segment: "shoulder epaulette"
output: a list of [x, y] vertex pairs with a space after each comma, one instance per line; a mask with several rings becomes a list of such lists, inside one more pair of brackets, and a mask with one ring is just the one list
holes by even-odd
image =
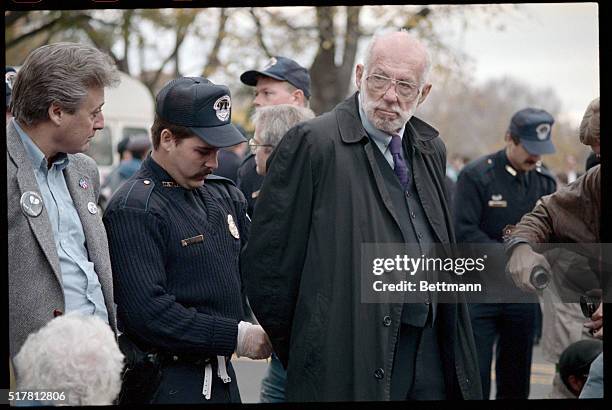
[[150, 179], [137, 179], [130, 182], [131, 186], [129, 188], [122, 205], [123, 208], [135, 209], [144, 211], [148, 210], [150, 196], [156, 184]]
[[205, 183], [210, 189], [213, 194], [222, 196], [226, 196], [230, 198], [235, 201], [239, 201], [241, 202], [245, 201], [244, 196], [240, 190], [238, 189], [233, 181], [227, 178], [210, 174], [212, 175], [208, 175]]
[[535, 170], [539, 174], [549, 178], [556, 182], [556, 178], [555, 177], [549, 169], [544, 166], [537, 166]]
[[494, 168], [495, 160], [495, 154], [490, 154], [492, 155], [487, 155], [479, 158], [469, 163], [464, 167], [465, 171], [471, 172], [473, 173], [482, 174]]
[[206, 178], [206, 183], [211, 182], [215, 182], [228, 183], [234, 186], [236, 186], [236, 184], [231, 179], [213, 174], [209, 174]]

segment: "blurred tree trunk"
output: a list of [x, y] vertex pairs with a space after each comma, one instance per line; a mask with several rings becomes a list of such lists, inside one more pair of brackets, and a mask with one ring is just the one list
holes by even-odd
[[336, 64], [336, 41], [337, 37], [334, 26], [334, 18], [338, 10], [338, 7], [316, 7], [316, 21], [319, 37], [319, 47], [314, 60], [310, 68], [311, 86], [313, 93], [311, 100], [311, 108], [317, 113], [322, 113], [330, 110], [339, 102], [345, 99], [350, 89], [350, 82], [356, 54], [358, 41], [361, 34], [359, 23], [359, 17], [362, 7], [346, 7], [344, 46], [340, 64]]
[[213, 46], [208, 56], [206, 64], [202, 72], [202, 75], [207, 78], [213, 74], [221, 65], [219, 58], [219, 53], [224, 39], [226, 35], [226, 25], [228, 18], [227, 10], [222, 8], [219, 10], [218, 27], [217, 32]]

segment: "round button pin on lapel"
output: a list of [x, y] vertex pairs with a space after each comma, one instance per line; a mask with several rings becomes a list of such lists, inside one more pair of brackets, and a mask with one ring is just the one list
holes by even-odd
[[98, 210], [96, 204], [92, 202], [88, 202], [88, 206], [87, 204], [88, 209], [91, 214], [96, 214]]
[[20, 204], [23, 212], [28, 216], [32, 217], [36, 217], [40, 215], [42, 211], [43, 207], [43, 201], [41, 197], [37, 192], [32, 191], [28, 191], [23, 193], [20, 199]]

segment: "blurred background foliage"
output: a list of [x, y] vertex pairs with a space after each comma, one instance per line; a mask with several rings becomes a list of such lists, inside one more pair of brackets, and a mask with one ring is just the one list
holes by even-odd
[[473, 158], [502, 147], [504, 135], [513, 112], [528, 106], [544, 108], [558, 119], [552, 130], [558, 153], [545, 158], [548, 167], [563, 170], [566, 154], [575, 155], [581, 170], [589, 150], [578, 142], [576, 126], [557, 118], [562, 109], [560, 99], [552, 89], [534, 89], [516, 79], [503, 76], [503, 62], [500, 62], [500, 77], [481, 84], [475, 83], [473, 77], [474, 61], [461, 50], [448, 45], [436, 29], [452, 19], [459, 31], [468, 30], [475, 15], [486, 20], [491, 30], [504, 30], [495, 17], [500, 13], [521, 13], [520, 5], [452, 6], [386, 6], [272, 7], [104, 10], [5, 11], [6, 65], [20, 65], [31, 50], [43, 44], [60, 41], [74, 41], [90, 43], [112, 56], [120, 70], [142, 81], [153, 96], [169, 79], [182, 75], [202, 75], [231, 87], [234, 103], [233, 119], [251, 132], [250, 116], [253, 89], [240, 83], [239, 76], [245, 70], [260, 67], [274, 54], [291, 57], [310, 70], [312, 81], [311, 109], [320, 114], [331, 109], [354, 91], [354, 67], [369, 38], [380, 28], [403, 28], [416, 34], [428, 44], [434, 61], [432, 92], [416, 114], [438, 128], [450, 154]]

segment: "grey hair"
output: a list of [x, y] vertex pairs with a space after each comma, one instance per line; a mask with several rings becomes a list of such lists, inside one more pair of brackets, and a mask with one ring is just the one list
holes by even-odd
[[591, 102], [587, 108], [584, 115], [579, 128], [579, 137], [581, 142], [586, 145], [591, 145], [600, 141], [600, 98], [598, 97]]
[[17, 389], [21, 390], [34, 391], [53, 391], [65, 393], [65, 400], [60, 400], [61, 404], [76, 405], [110, 405], [120, 392], [123, 366], [123, 355], [119, 349], [113, 331], [103, 320], [95, 316], [84, 316], [78, 313], [70, 313], [53, 319], [35, 333], [30, 334], [14, 359]]
[[[376, 32], [372, 37], [366, 49], [364, 60], [364, 72], [367, 76], [369, 72], [375, 44], [380, 38], [393, 33], [404, 33], [410, 37], [413, 41], [421, 43], [417, 38], [412, 35], [405, 29], [397, 30], [384, 29]], [[426, 47], [422, 47], [425, 54], [425, 65], [419, 86], [424, 85], [427, 81], [431, 72], [432, 67], [432, 63], [430, 54]]]
[[11, 105], [12, 113], [16, 120], [22, 124], [32, 126], [48, 119], [48, 107], [54, 102], [71, 115], [76, 112], [88, 95], [88, 88], [114, 86], [119, 83], [119, 75], [116, 67], [111, 57], [93, 47], [76, 43], [62, 42], [39, 47], [30, 53], [16, 75], [12, 91], [12, 100]]
[[251, 120], [255, 127], [255, 130], [262, 144], [276, 146], [289, 129], [301, 122], [314, 118], [315, 114], [311, 109], [287, 104], [261, 107], [257, 108]]

